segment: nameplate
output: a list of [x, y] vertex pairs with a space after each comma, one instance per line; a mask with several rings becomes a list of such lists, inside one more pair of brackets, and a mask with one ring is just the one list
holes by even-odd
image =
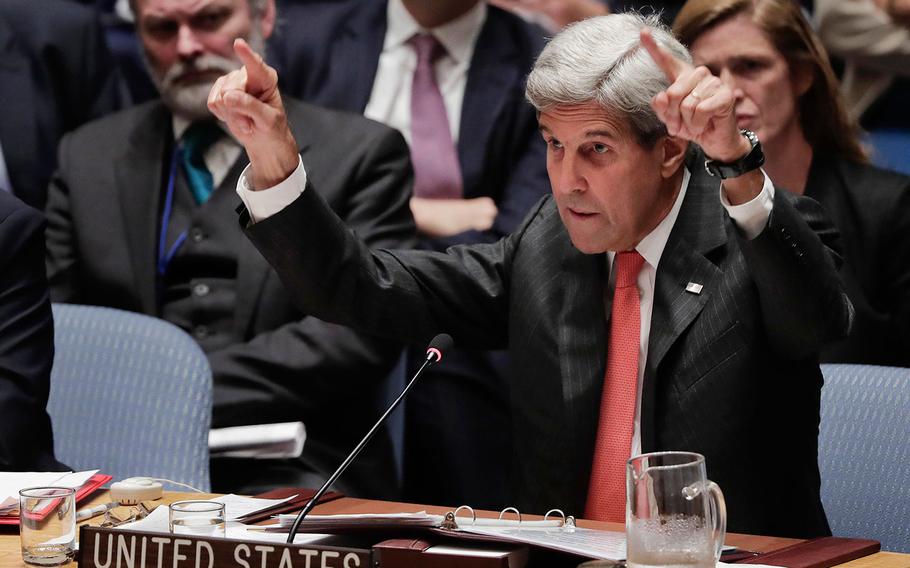
[[87, 526], [82, 526], [80, 530], [79, 553], [79, 568], [370, 568], [372, 559], [371, 550], [304, 544], [286, 544], [270, 542], [236, 540], [221, 538], [133, 531]]

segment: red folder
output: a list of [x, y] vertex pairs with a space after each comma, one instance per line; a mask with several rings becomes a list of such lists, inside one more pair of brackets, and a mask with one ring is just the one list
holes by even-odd
[[880, 542], [872, 540], [855, 538], [831, 537], [822, 537], [802, 542], [774, 551], [756, 556], [737, 562], [737, 564], [758, 564], [778, 566], [789, 568], [827, 568], [875, 553], [880, 550]]
[[[97, 473], [91, 477], [76, 491], [75, 498], [77, 503], [83, 500], [92, 494], [106, 483], [112, 480], [112, 476], [99, 473]], [[0, 525], [19, 525], [19, 515], [0, 515]]]

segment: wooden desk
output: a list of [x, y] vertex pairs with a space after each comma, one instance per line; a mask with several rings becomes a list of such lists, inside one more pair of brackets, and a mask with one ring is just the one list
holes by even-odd
[[[316, 507], [313, 512], [320, 514], [336, 514], [377, 513], [425, 510], [432, 513], [441, 514], [448, 512], [452, 508], [349, 498], [342, 498]], [[21, 557], [20, 545], [17, 527], [0, 527], [0, 568], [27, 568]], [[800, 542], [796, 539], [735, 534], [728, 534], [726, 539], [728, 543], [744, 549], [767, 552]], [[910, 554], [881, 552], [841, 565], [837, 568], [910, 568]], [[166, 504], [183, 499], [205, 499], [217, 496], [212, 494], [166, 492], [161, 502]], [[623, 530], [623, 525], [616, 523], [608, 523], [580, 520], [579, 526], [612, 530]], [[80, 504], [80, 508], [98, 505], [109, 501], [107, 491], [99, 493], [87, 502]], [[84, 522], [93, 525], [101, 524], [104, 516], [99, 516]], [[496, 516], [496, 513], [479, 511], [477, 516]]]

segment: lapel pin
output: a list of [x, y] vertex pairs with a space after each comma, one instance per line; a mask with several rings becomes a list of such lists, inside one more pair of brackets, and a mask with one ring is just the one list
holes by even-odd
[[685, 290], [690, 293], [696, 294], [696, 295], [700, 294], [703, 288], [702, 284], [691, 282], [689, 282], [686, 287]]

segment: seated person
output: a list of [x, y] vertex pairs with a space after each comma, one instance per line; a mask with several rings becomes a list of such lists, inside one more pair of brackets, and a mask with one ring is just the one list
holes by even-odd
[[8, 193], [0, 191], [0, 432], [0, 471], [54, 471], [68, 469], [55, 460], [51, 421], [46, 411], [50, 385], [50, 375], [54, 354], [54, 339], [53, 320], [44, 269], [44, 220], [41, 214]]
[[1, 0], [0, 5], [0, 63], [0, 133], [0, 190], [10, 191], [30, 205], [40, 210], [44, 208], [49, 180], [55, 169], [57, 145], [63, 134], [94, 118], [100, 117], [119, 107], [119, 76], [108, 53], [101, 27], [91, 9], [63, 0]]
[[788, 0], [689, 0], [674, 24], [675, 35], [689, 46], [695, 62], [704, 66], [727, 83], [737, 96], [735, 111], [739, 127], [753, 130], [767, 146], [765, 170], [778, 187], [813, 198], [823, 206], [841, 234], [845, 255], [842, 277], [857, 314], [849, 338], [830, 345], [821, 352], [821, 362], [910, 366], [910, 177], [871, 167], [859, 142], [855, 124], [849, 120], [824, 49], [798, 7]]
[[[285, 122], [275, 74], [240, 41], [234, 46], [245, 67], [218, 80], [208, 105], [243, 142], [251, 158], [250, 169], [237, 185], [245, 206], [240, 215], [247, 234], [283, 277], [298, 304], [324, 318], [395, 338], [420, 341], [447, 330], [462, 348], [509, 348], [515, 368], [511, 402], [515, 439], [512, 469], [517, 508], [537, 514], [555, 506], [598, 520], [625, 520], [625, 464], [630, 455], [661, 450], [688, 450], [705, 454], [708, 476], [724, 488], [732, 531], [798, 537], [830, 534], [820, 498], [817, 447], [821, 377], [817, 354], [825, 342], [848, 333], [852, 308], [837, 272], [836, 232], [816, 202], [778, 190], [759, 168], [763, 152], [755, 134], [737, 128], [734, 91], [704, 68], [691, 66], [689, 53], [656, 18], [623, 13], [585, 20], [556, 35], [537, 58], [525, 88], [548, 146], [547, 165], [553, 196], [542, 199], [516, 231], [495, 244], [455, 246], [445, 252], [373, 250], [343, 226], [315, 190]], [[783, 471], [787, 478], [771, 492], [762, 490]]]
[[[544, 41], [545, 31], [480, 0], [347, 0], [335, 2], [289, 4], [282, 12], [289, 26], [272, 37], [268, 46], [278, 62], [283, 92], [329, 107], [356, 112], [400, 130], [409, 142], [415, 177], [412, 207], [422, 247], [441, 251], [454, 244], [494, 242], [515, 229], [533, 205], [548, 191], [543, 143], [538, 134], [535, 113], [523, 100], [524, 81]], [[460, 350], [448, 355], [446, 365], [431, 368], [409, 396], [406, 408], [404, 499], [415, 502], [445, 505], [467, 503], [476, 507], [500, 509], [509, 505], [508, 486], [512, 426], [509, 414], [508, 359], [504, 353]], [[425, 344], [411, 348], [411, 373], [423, 362]]]
[[[247, 159], [238, 141], [223, 129], [205, 107], [208, 94], [217, 76], [239, 66], [230, 47], [239, 36], [261, 49], [277, 17], [273, 0], [135, 0], [138, 34], [162, 98], [85, 125], [61, 142], [59, 170], [51, 184], [48, 209], [48, 272], [54, 300], [113, 307], [158, 316], [191, 333], [208, 356], [214, 375], [213, 427], [301, 420], [306, 424], [307, 438], [302, 461], [213, 460], [213, 489], [250, 492], [277, 485], [317, 485], [327, 478], [380, 414], [380, 383], [398, 360], [402, 345], [321, 321], [294, 307], [276, 274], [242, 235], [232, 212], [239, 202], [233, 190]], [[406, 144], [397, 132], [366, 119], [288, 100], [288, 117], [312, 182], [352, 230], [375, 247], [411, 246], [415, 230], [408, 206], [411, 178]], [[379, 435], [336, 487], [352, 495], [394, 498], [397, 486], [388, 432]]]

